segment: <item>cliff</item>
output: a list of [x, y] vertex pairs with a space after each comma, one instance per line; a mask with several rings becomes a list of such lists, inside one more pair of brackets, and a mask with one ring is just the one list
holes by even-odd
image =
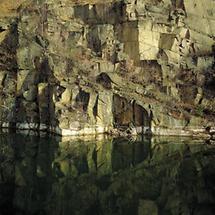
[[0, 4], [0, 115], [1, 127], [14, 127], [20, 129], [46, 130], [63, 135], [82, 135], [104, 133], [130, 134], [145, 133], [176, 135], [202, 135], [214, 130], [215, 108], [215, 79], [214, 64], [215, 2], [211, 0], [131, 0], [120, 1], [102, 0], [85, 1], [55, 0], [9, 1], [2, 0]]

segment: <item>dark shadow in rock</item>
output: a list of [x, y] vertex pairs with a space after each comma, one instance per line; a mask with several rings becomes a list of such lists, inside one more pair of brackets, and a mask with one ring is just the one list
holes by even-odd
[[109, 89], [109, 91], [112, 87], [112, 81], [110, 77], [105, 73], [102, 73], [98, 75], [96, 79], [96, 82], [102, 85], [105, 89]]
[[87, 110], [87, 109], [90, 97], [90, 94], [81, 89], [80, 88], [78, 95], [77, 94], [75, 101], [76, 99], [76, 107], [82, 109], [85, 113]]
[[124, 130], [129, 129], [136, 128], [137, 132], [137, 133], [148, 134], [146, 133], [151, 133], [151, 128], [152, 112], [148, 113], [146, 109], [141, 106], [134, 101], [130, 101], [125, 98], [115, 94], [113, 98], [113, 107], [114, 123], [115, 127]]
[[[0, 75], [4, 78], [1, 81], [0, 86], [1, 90], [0, 101], [0, 123], [5, 123], [5, 122], [9, 124], [8, 126], [12, 128], [14, 127], [15, 119], [15, 100], [16, 88], [17, 72], [16, 51], [18, 44], [17, 22], [17, 20], [14, 20], [9, 27], [8, 32], [3, 41], [1, 41], [0, 48], [0, 69], [2, 74]], [[5, 30], [1, 28], [1, 31]]]

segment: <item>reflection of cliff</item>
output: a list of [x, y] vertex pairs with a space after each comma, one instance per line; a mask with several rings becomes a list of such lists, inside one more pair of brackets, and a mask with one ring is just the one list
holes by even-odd
[[193, 135], [205, 133], [207, 127], [214, 128], [214, 31], [214, 0], [207, 0], [203, 3], [199, 0], [157, 0], [103, 1], [99, 0], [91, 1], [48, 0], [34, 1], [20, 1], [13, 4], [12, 1], [2, 1], [0, 10], [0, 122], [3, 127], [16, 127], [22, 129], [48, 130], [63, 135], [80, 135], [104, 133], [132, 134], [152, 132], [156, 134], [183, 135]]
[[[0, 163], [0, 211], [2, 215], [7, 214], [4, 209], [10, 207], [11, 211], [10, 215], [17, 214], [29, 214], [58, 215], [77, 214], [81, 215], [92, 214], [110, 215], [115, 214], [129, 214], [148, 215], [149, 211], [160, 215], [165, 214], [176, 215], [181, 214], [214, 214], [215, 197], [214, 184], [215, 177], [214, 172], [214, 146], [202, 144], [200, 140], [180, 139], [160, 139], [131, 141], [120, 139], [92, 141], [85, 142], [78, 140], [58, 143], [56, 139], [23, 136], [19, 135], [13, 136], [0, 136], [7, 146], [1, 143], [1, 149], [8, 148], [8, 150], [0, 151], [2, 159]], [[9, 194], [4, 196], [5, 188]]]
[[13, 136], [3, 135], [1, 133], [0, 138], [0, 214], [4, 215], [5, 214], [12, 214], [13, 212], [13, 204], [14, 192], [15, 188], [14, 185], [14, 181], [16, 176], [15, 171], [15, 160], [14, 151], [11, 145], [12, 142], [14, 142], [14, 138]]
[[112, 165], [113, 171], [117, 171], [119, 170], [128, 168], [133, 167], [145, 160], [148, 157], [150, 157], [151, 144], [149, 139], [141, 140], [134, 142], [123, 139], [117, 139], [113, 141], [114, 145], [112, 155]]

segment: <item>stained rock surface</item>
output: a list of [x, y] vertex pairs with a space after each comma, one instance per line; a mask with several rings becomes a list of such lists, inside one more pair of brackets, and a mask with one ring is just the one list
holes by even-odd
[[107, 132], [128, 134], [147, 133], [175, 135], [196, 135], [210, 133], [214, 130], [215, 106], [214, 40], [215, 30], [215, 2], [211, 0], [126, 0], [122, 1], [116, 0], [73, 1], [69, 0], [34, 0], [30, 1], [1, 1], [0, 18], [0, 119], [1, 127], [15, 127], [21, 129], [48, 130], [63, 135], [78, 135], [95, 134]]

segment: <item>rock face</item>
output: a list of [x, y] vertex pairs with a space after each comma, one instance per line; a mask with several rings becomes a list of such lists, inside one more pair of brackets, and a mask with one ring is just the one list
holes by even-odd
[[104, 133], [104, 132], [130, 134], [151, 132], [155, 134], [184, 135], [194, 135], [210, 131], [214, 129], [215, 107], [214, 39], [215, 27], [214, 14], [215, 2], [211, 0], [152, 0], [102, 1], [98, 0], [90, 1], [48, 0], [19, 1], [14, 5], [8, 1], [0, 18], [0, 121], [2, 127], [14, 127], [22, 129], [48, 130], [63, 135], [80, 135]]

